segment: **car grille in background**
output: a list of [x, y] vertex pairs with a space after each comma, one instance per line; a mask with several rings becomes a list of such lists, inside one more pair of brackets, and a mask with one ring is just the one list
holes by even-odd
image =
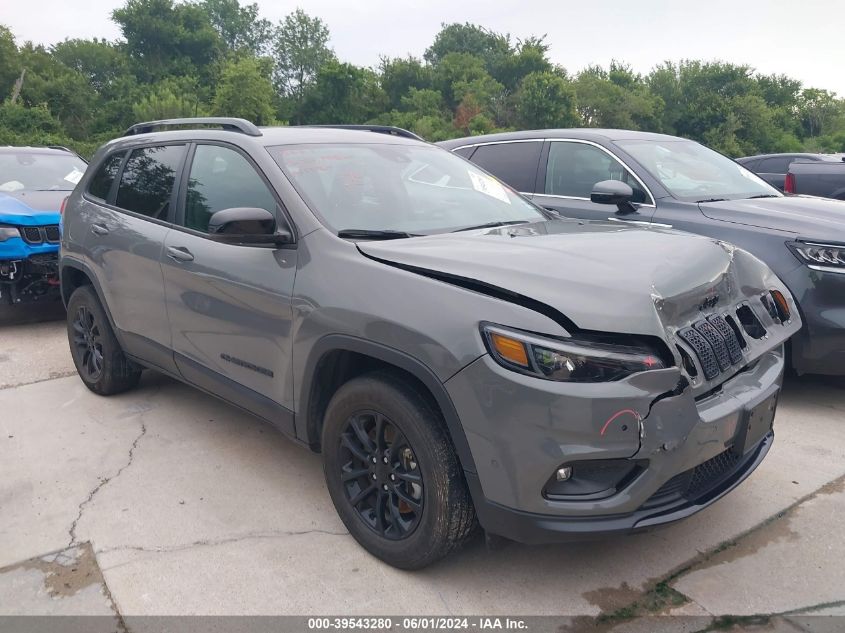
[[[701, 365], [705, 380], [711, 380], [743, 361], [743, 350], [748, 346], [732, 316], [710, 315], [677, 332], [678, 337], [690, 347]], [[745, 331], [753, 338], [761, 338], [765, 333], [765, 329], [747, 306], [742, 306], [739, 310], [746, 310], [750, 315], [738, 311], [737, 315]], [[749, 319], [753, 317], [753, 324]]]
[[46, 239], [49, 242], [59, 242], [61, 238], [60, 234], [59, 225], [50, 225], [43, 228], [45, 229]]
[[21, 230], [25, 241], [35, 244], [41, 243], [43, 240], [41, 233], [38, 227], [23, 227]]
[[60, 229], [58, 225], [48, 225], [46, 226], [32, 226], [22, 227], [20, 230], [25, 241], [31, 244], [40, 244], [45, 242], [54, 243], [59, 243], [61, 239]]

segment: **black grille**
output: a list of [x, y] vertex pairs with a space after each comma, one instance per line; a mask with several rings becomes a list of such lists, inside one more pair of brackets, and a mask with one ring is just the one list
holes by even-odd
[[43, 240], [42, 235], [38, 227], [24, 227], [21, 229], [24, 239], [28, 242], [34, 244], [40, 244]]
[[742, 464], [742, 457], [729, 449], [691, 469], [677, 475], [668, 481], [662, 486], [640, 507], [644, 510], [659, 507], [664, 507], [687, 501], [695, 501], [715, 489], [732, 475], [736, 473]]
[[48, 242], [59, 242], [61, 238], [59, 227], [58, 225], [51, 225], [44, 227], [46, 238]]
[[717, 315], [707, 317], [708, 322], [712, 324], [725, 341], [729, 354], [732, 365], [738, 363], [743, 359], [741, 345], [734, 330], [728, 324], [724, 317]]
[[685, 496], [694, 499], [710, 491], [734, 471], [741, 458], [737, 453], [729, 449], [694, 468]]
[[725, 371], [731, 367], [731, 360], [726, 343], [719, 332], [712, 324], [705, 320], [700, 320], [692, 326], [705, 337], [715, 353], [721, 371]]
[[690, 345], [701, 363], [704, 374], [705, 380], [711, 380], [720, 374], [720, 370], [719, 363], [711, 346], [703, 335], [693, 328], [686, 328], [678, 332], [678, 336]]

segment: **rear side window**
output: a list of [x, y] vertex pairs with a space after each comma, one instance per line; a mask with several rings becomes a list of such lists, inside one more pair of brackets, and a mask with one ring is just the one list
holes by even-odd
[[275, 199], [265, 183], [253, 167], [240, 153], [225, 147], [210, 145], [198, 145], [192, 162], [186, 197], [184, 226], [202, 232], [207, 232], [209, 221], [213, 213], [225, 209], [239, 207], [263, 208], [275, 215], [277, 206]]
[[499, 178], [517, 191], [529, 193], [533, 193], [542, 145], [540, 141], [490, 144], [479, 146], [472, 156], [472, 161]]
[[787, 173], [789, 166], [797, 158], [790, 156], [786, 157], [773, 157], [762, 160], [758, 166], [756, 171], [761, 173], [782, 174]]
[[130, 155], [122, 174], [115, 203], [120, 208], [153, 218], [163, 220], [167, 220], [176, 175], [186, 150], [184, 145], [176, 146], [161, 146], [136, 149]]
[[117, 175], [118, 170], [125, 154], [121, 151], [120, 153], [110, 155], [101, 165], [90, 181], [88, 192], [91, 195], [102, 200], [107, 200], [113, 183]]

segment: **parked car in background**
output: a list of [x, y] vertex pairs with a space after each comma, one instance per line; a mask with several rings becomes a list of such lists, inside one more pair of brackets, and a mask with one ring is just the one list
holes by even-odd
[[87, 166], [84, 160], [69, 150], [61, 148], [19, 147], [0, 147], [0, 302], [11, 304], [59, 298], [58, 257], [60, 238], [60, 208], [63, 201], [81, 178]]
[[794, 194], [800, 194], [824, 197], [840, 200], [845, 200], [845, 157], [831, 157], [827, 160], [815, 162], [796, 161], [790, 164], [785, 180], [784, 192]]
[[561, 219], [518, 195], [479, 168], [399, 129], [364, 131], [326, 128], [260, 128], [239, 119], [186, 119], [142, 124], [101, 148], [67, 204], [60, 267], [70, 349], [81, 380], [93, 392], [108, 396], [135, 387], [144, 366], [163, 372], [250, 411], [321, 454], [328, 491], [343, 522], [362, 547], [394, 566], [411, 569], [430, 564], [462, 543], [479, 522], [488, 532], [527, 543], [647, 529], [691, 515], [736, 488], [762, 461], [773, 441], [772, 424], [784, 367], [783, 344], [801, 327], [797, 307], [785, 286], [766, 265], [746, 252], [709, 238], [609, 222], [586, 223]]
[[738, 158], [735, 160], [779, 190], [783, 192], [786, 175], [790, 164], [795, 161], [814, 162], [826, 160], [826, 155], [814, 153], [777, 153]]
[[[845, 200], [845, 154], [781, 153], [738, 158], [737, 162], [741, 164], [773, 186], [786, 193], [811, 195], [841, 200]], [[794, 170], [789, 168], [795, 164]]]
[[[545, 207], [566, 216], [656, 227], [672, 227], [736, 244], [765, 261], [789, 287], [798, 302], [805, 322], [801, 333], [790, 341], [792, 366], [800, 373], [845, 374], [845, 202], [784, 195], [738, 163], [693, 141], [665, 135], [619, 130], [574, 129], [514, 132], [446, 141], [439, 144], [483, 167]], [[615, 195], [596, 190], [599, 183], [609, 180], [618, 181]], [[677, 266], [679, 262], [667, 259], [666, 266]]]

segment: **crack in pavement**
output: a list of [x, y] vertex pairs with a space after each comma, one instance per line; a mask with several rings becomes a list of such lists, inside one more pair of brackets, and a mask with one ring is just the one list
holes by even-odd
[[[258, 539], [271, 539], [314, 534], [321, 534], [331, 536], [349, 536], [349, 531], [338, 532], [320, 529], [309, 529], [311, 530], [288, 531], [254, 532], [215, 539], [203, 539], [187, 543], [169, 546], [152, 547], [125, 545], [106, 548], [95, 550], [98, 555], [126, 551], [132, 551], [146, 553], [169, 553], [183, 551], [199, 547], [214, 547], [244, 541]], [[129, 561], [109, 567], [101, 568], [106, 571], [121, 567], [133, 561]]]
[[98, 484], [78, 506], [78, 512], [68, 531], [70, 539], [68, 546], [69, 548], [78, 544], [76, 532], [78, 524], [82, 517], [86, 507], [103, 487], [121, 475], [133, 463], [135, 452], [140, 441], [148, 431], [142, 417], [141, 422], [141, 431], [136, 437], [132, 443], [129, 450], [128, 461], [112, 476], [101, 478]]

